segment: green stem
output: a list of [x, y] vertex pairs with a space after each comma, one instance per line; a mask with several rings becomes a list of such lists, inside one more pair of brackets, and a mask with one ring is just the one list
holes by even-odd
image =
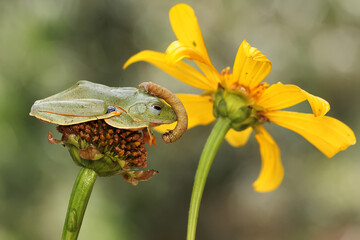
[[195, 177], [191, 199], [188, 219], [187, 240], [195, 240], [196, 229], [199, 210], [200, 205], [203, 192], [207, 177], [217, 151], [230, 127], [231, 123], [230, 119], [220, 117], [217, 121], [208, 138], [202, 153], [198, 166]]
[[96, 172], [90, 169], [86, 168], [82, 168], [79, 173], [73, 187], [72, 193], [70, 198], [66, 217], [62, 236], [62, 240], [76, 240], [78, 237], [82, 222], [85, 212], [94, 184], [96, 180], [97, 174]]

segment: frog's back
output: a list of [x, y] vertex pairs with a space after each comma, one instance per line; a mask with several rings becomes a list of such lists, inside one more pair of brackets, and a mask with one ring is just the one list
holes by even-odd
[[90, 81], [80, 80], [75, 85], [64, 91], [44, 99], [40, 100], [41, 102], [50, 101], [75, 100], [73, 99], [97, 99], [102, 100], [106, 102], [113, 101], [114, 97], [120, 100], [119, 98], [125, 98], [133, 96], [137, 94], [138, 89], [129, 87], [120, 88], [110, 87], [100, 84], [89, 82]]

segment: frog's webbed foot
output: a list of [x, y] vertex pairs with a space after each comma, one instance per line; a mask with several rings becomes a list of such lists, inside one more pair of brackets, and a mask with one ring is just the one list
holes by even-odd
[[155, 138], [154, 134], [151, 133], [149, 129], [149, 128], [144, 129], [146, 128], [142, 129], [143, 135], [143, 139], [145, 143], [146, 141], [149, 145], [149, 146], [153, 145], [156, 146], [157, 144], [155, 140]]

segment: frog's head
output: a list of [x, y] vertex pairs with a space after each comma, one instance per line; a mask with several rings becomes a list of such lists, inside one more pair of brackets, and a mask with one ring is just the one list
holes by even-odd
[[172, 108], [165, 103], [160, 99], [156, 97], [152, 97], [145, 102], [138, 102], [133, 105], [128, 109], [128, 113], [134, 120], [147, 122], [156, 124], [167, 124], [175, 122], [178, 118]]

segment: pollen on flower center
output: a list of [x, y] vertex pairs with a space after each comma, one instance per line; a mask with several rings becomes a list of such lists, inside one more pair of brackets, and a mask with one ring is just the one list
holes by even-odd
[[229, 85], [228, 89], [234, 92], [236, 92], [240, 94], [249, 102], [249, 98], [251, 94], [250, 90], [249, 89], [249, 88], [239, 84], [239, 83], [236, 82], [234, 83], [230, 86]]
[[263, 83], [262, 83], [256, 86], [251, 92], [251, 98], [254, 100], [258, 99], [269, 86], [269, 84], [265, 82]]

